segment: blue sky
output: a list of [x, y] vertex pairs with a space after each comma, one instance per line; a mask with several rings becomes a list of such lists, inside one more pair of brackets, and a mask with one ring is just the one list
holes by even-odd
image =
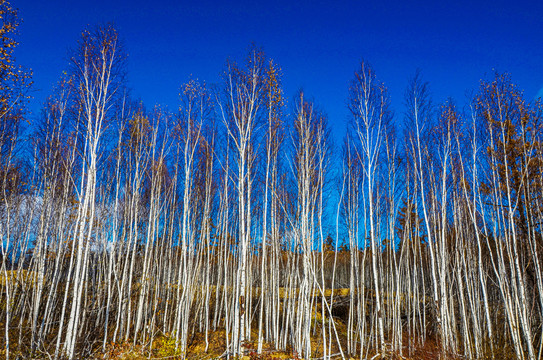
[[179, 86], [192, 77], [212, 83], [217, 82], [227, 57], [242, 59], [250, 43], [255, 41], [283, 69], [285, 94], [289, 101], [299, 88], [303, 88], [329, 116], [333, 132], [340, 141], [348, 114], [345, 106], [349, 83], [361, 59], [368, 60], [389, 89], [394, 113], [402, 120], [403, 93], [408, 81], [418, 68], [429, 83], [435, 102], [440, 102], [451, 96], [461, 106], [465, 101], [467, 91], [476, 89], [481, 78], [492, 76], [493, 70], [510, 73], [529, 100], [543, 93], [543, 1], [487, 1], [319, 1], [161, 1], [61, 1], [13, 0], [12, 4], [19, 9], [23, 23], [20, 28], [20, 45], [16, 52], [18, 63], [33, 69], [35, 84], [31, 109], [35, 114], [67, 65], [67, 50], [74, 45], [85, 26], [113, 21], [119, 31], [128, 53], [128, 78], [134, 96], [143, 100], [149, 109], [155, 104], [162, 104], [173, 110], [177, 108]]

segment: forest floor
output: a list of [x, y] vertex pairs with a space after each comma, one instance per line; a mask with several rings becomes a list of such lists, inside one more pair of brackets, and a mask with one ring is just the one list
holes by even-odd
[[[105, 353], [94, 354], [96, 359], [141, 360], [154, 360], [165, 359], [178, 360], [183, 359], [183, 355], [175, 350], [175, 338], [162, 336], [155, 339], [151, 350], [129, 344], [111, 344]], [[225, 348], [226, 343], [224, 330], [218, 330], [208, 335], [208, 348], [206, 353], [206, 346], [203, 334], [197, 334], [189, 347], [185, 358], [191, 360], [226, 359]], [[433, 341], [428, 341], [424, 347], [418, 349], [410, 356], [391, 353], [384, 356], [369, 354], [365, 355], [362, 359], [381, 360], [387, 359], [394, 360], [428, 360], [449, 359], [440, 355], [439, 346]], [[246, 360], [259, 360], [288, 359], [301, 360], [302, 358], [292, 351], [278, 351], [268, 344], [264, 344], [262, 354], [257, 353], [255, 343], [248, 343], [246, 347], [246, 355], [239, 359]], [[322, 349], [322, 341], [312, 338], [314, 354], [310, 359], [323, 360]], [[332, 351], [331, 359], [341, 359], [341, 355], [335, 345]], [[345, 355], [344, 359], [360, 359], [359, 355], [353, 357]], [[450, 357], [450, 359], [459, 359], [456, 357]]]
[[[151, 346], [144, 347], [140, 345], [135, 346], [129, 343], [119, 344], [110, 344], [105, 353], [95, 353], [96, 359], [143, 360], [171, 359], [172, 360], [183, 359], [183, 354], [176, 350], [174, 337], [162, 335], [155, 338]], [[224, 329], [219, 329], [208, 333], [207, 346], [204, 333], [196, 333], [189, 341], [188, 349], [185, 358], [191, 360], [226, 359], [226, 333]], [[366, 353], [363, 357], [357, 356], [351, 357], [344, 354], [344, 359], [364, 359], [381, 360], [385, 359], [396, 360], [420, 360], [459, 359], [455, 357], [440, 357], [439, 345], [433, 339], [427, 339], [426, 343], [412, 352], [411, 356], [389, 353], [383, 356], [372, 353]], [[269, 343], [263, 343], [263, 350], [261, 354], [257, 354], [257, 341], [245, 343], [246, 355], [240, 358], [246, 360], [303, 359], [291, 349], [284, 351], [277, 350]], [[313, 353], [311, 359], [323, 359], [323, 349], [322, 334], [318, 326], [311, 339]], [[346, 323], [340, 318], [335, 318], [335, 325], [341, 341], [345, 341]], [[341, 359], [341, 353], [335, 341], [331, 348], [331, 359]], [[252, 331], [252, 338], [257, 339], [259, 334], [256, 326]], [[315, 318], [318, 322], [320, 313]]]
[[[187, 353], [183, 354], [177, 347], [175, 337], [170, 334], [160, 334], [154, 337], [152, 341], [145, 344], [135, 344], [131, 341], [108, 344], [104, 351], [102, 346], [97, 346], [95, 352], [85, 358], [92, 359], [133, 360], [186, 359], [193, 360], [226, 359], [227, 335], [224, 328], [220, 328], [207, 334], [207, 340], [205, 333], [195, 331], [188, 341]], [[344, 359], [369, 359], [412, 360], [457, 359], [453, 357], [440, 357], [440, 349], [438, 343], [430, 337], [424, 344], [412, 350], [410, 356], [406, 355], [407, 350], [401, 355], [389, 352], [384, 356], [369, 352], [353, 357], [344, 355]], [[328, 298], [334, 297], [334, 305], [332, 313], [335, 328], [344, 352], [346, 348], [349, 289], [340, 289], [333, 290], [326, 290], [324, 295]], [[258, 325], [253, 324], [251, 338], [256, 340], [245, 343], [246, 355], [240, 359], [255, 360], [288, 359], [302, 359], [299, 355], [290, 348], [283, 350], [277, 350], [271, 343], [263, 343], [263, 350], [261, 354], [257, 354]], [[313, 312], [313, 323], [311, 337], [312, 359], [323, 359], [323, 341], [322, 337], [323, 319], [319, 305]], [[342, 357], [332, 329], [332, 343], [327, 352], [334, 360]], [[285, 289], [281, 289], [280, 296], [283, 300], [287, 297]], [[367, 292], [367, 300], [371, 303], [372, 293]], [[327, 315], [325, 327], [331, 324]], [[258, 295], [260, 289], [256, 288], [254, 292]], [[0, 359], [3, 354], [3, 349], [0, 349]], [[410, 339], [404, 339], [404, 344], [408, 343]], [[0, 275], [0, 285], [3, 279]]]

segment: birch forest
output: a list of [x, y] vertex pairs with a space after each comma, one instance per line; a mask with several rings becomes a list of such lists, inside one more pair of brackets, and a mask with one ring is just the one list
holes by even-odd
[[9, 359], [196, 359], [225, 358], [270, 359], [274, 357], [300, 359], [540, 359], [543, 355], [543, 176], [543, 103], [526, 98], [508, 74], [496, 73], [480, 82], [466, 107], [458, 108], [453, 100], [434, 104], [428, 84], [418, 72], [405, 86], [404, 108], [392, 110], [386, 86], [365, 59], [353, 73], [346, 102], [350, 115], [342, 141], [333, 141], [331, 122], [309, 93], [283, 93], [281, 67], [254, 45], [238, 61], [226, 60], [220, 83], [213, 85], [192, 79], [179, 87], [179, 109], [149, 108], [131, 97], [127, 84], [126, 52], [114, 27], [107, 25], [85, 29], [69, 54], [69, 64], [38, 114], [27, 114], [32, 75], [15, 62], [17, 12], [3, 0], [0, 45], [0, 356]]

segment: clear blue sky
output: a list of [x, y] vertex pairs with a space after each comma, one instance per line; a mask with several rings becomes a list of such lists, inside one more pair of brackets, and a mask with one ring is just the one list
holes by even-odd
[[19, 9], [23, 23], [20, 29], [20, 45], [16, 52], [17, 62], [34, 70], [35, 90], [31, 108], [35, 114], [67, 65], [67, 49], [74, 46], [85, 26], [113, 21], [124, 41], [128, 55], [129, 83], [135, 96], [142, 99], [148, 108], [159, 103], [173, 110], [177, 108], [179, 86], [191, 76], [212, 83], [217, 82], [227, 57], [243, 58], [251, 41], [260, 46], [283, 68], [285, 93], [290, 100], [301, 86], [327, 113], [337, 139], [341, 138], [348, 113], [345, 107], [349, 82], [362, 57], [370, 62], [389, 89], [395, 114], [402, 118], [403, 93], [408, 81], [419, 67], [430, 85], [435, 101], [440, 102], [451, 96], [461, 105], [465, 102], [466, 90], [476, 89], [481, 78], [491, 76], [494, 69], [501, 72], [507, 71], [530, 99], [543, 94], [543, 1], [406, 1], [294, 1], [146, 1], [140, 0], [118, 1], [12, 0], [12, 4]]

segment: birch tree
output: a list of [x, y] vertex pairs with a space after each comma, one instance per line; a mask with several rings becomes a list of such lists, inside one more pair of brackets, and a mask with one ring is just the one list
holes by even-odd
[[379, 198], [377, 184], [379, 167], [378, 160], [382, 147], [383, 139], [386, 127], [390, 120], [388, 97], [386, 89], [377, 79], [373, 69], [366, 63], [362, 61], [350, 88], [349, 108], [353, 118], [353, 126], [359, 144], [358, 156], [362, 165], [364, 180], [364, 211], [368, 212], [363, 216], [368, 221], [363, 225], [369, 236], [372, 259], [373, 284], [375, 293], [375, 313], [377, 320], [377, 331], [379, 335], [378, 346], [380, 352], [385, 354], [385, 315], [382, 307], [381, 290], [382, 292], [380, 261], [380, 249], [382, 245], [382, 238], [380, 234], [378, 214]]
[[4, 343], [6, 360], [10, 358], [10, 336], [9, 331], [12, 314], [11, 307], [13, 291], [13, 285], [9, 279], [8, 270], [14, 265], [9, 263], [8, 258], [14, 260], [12, 251], [16, 248], [12, 238], [11, 228], [12, 211], [14, 196], [18, 191], [17, 187], [20, 174], [19, 168], [16, 164], [15, 152], [19, 133], [19, 127], [25, 113], [25, 106], [27, 101], [28, 91], [31, 85], [31, 73], [23, 69], [20, 65], [16, 65], [14, 51], [18, 44], [16, 38], [20, 21], [17, 12], [8, 1], [1, 1], [0, 6], [0, 142], [0, 181], [1, 213], [2, 221], [0, 225], [0, 255], [2, 259], [0, 270], [4, 279], [3, 293], [1, 298], [6, 304], [3, 314], [4, 322]]
[[77, 120], [82, 122], [81, 127], [82, 146], [81, 153], [82, 168], [78, 188], [78, 208], [75, 233], [76, 258], [74, 267], [70, 275], [73, 279], [73, 289], [66, 289], [72, 299], [69, 320], [67, 326], [63, 351], [68, 358], [74, 358], [78, 331], [80, 323], [83, 289], [87, 274], [90, 248], [94, 222], [98, 164], [100, 156], [100, 141], [108, 120], [108, 112], [112, 105], [123, 79], [123, 56], [120, 47], [117, 33], [113, 27], [107, 26], [83, 32], [77, 51], [71, 59], [74, 78], [74, 94], [78, 108], [78, 116]]
[[252, 49], [249, 53], [245, 67], [241, 67], [233, 63], [229, 63], [225, 78], [225, 90], [224, 97], [220, 99], [218, 104], [226, 131], [234, 149], [237, 170], [236, 177], [236, 182], [238, 209], [238, 247], [235, 292], [233, 299], [233, 322], [231, 349], [233, 355], [239, 355], [244, 353], [243, 346], [250, 333], [250, 325], [247, 321], [246, 302], [249, 289], [247, 269], [250, 261], [249, 247], [252, 234], [252, 222], [251, 193], [253, 185], [253, 175], [251, 170], [255, 160], [256, 125], [261, 121], [264, 105], [266, 81], [265, 72], [265, 56], [260, 50]]

